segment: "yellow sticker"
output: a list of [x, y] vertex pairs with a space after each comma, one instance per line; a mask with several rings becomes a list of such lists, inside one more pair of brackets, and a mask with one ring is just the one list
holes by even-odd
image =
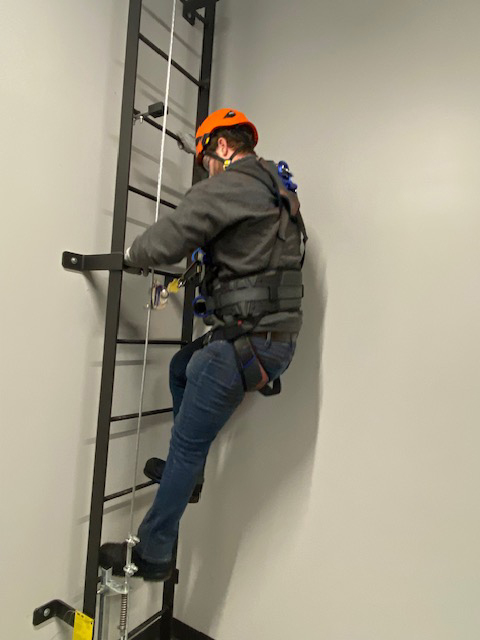
[[174, 293], [174, 294], [179, 292], [179, 281], [178, 279], [174, 279], [168, 284], [167, 291], [170, 293]]
[[75, 614], [75, 619], [73, 633], [73, 640], [93, 640], [93, 635], [94, 621], [89, 617], [82, 612], [77, 610]]

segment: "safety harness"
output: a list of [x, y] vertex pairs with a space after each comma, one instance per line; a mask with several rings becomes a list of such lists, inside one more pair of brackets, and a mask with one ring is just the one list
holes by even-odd
[[[261, 178], [256, 170], [251, 170], [243, 165], [232, 165], [229, 170], [245, 174], [262, 182], [272, 194], [279, 209], [279, 225], [276, 238], [267, 269], [261, 272], [226, 280], [216, 280], [214, 270], [207, 268], [206, 276], [200, 286], [201, 295], [196, 298], [197, 315], [204, 317], [214, 315], [223, 321], [224, 325], [207, 334], [206, 342], [211, 340], [226, 339], [234, 345], [238, 365], [245, 391], [258, 391], [266, 396], [277, 395], [281, 390], [280, 378], [275, 379], [272, 386], [268, 387], [269, 377], [256, 353], [249, 336], [255, 329], [264, 316], [283, 311], [299, 311], [304, 293], [301, 269], [304, 263], [306, 242], [308, 238], [300, 210], [300, 205], [287, 163], [268, 162], [262, 159], [257, 159], [264, 172]], [[292, 224], [298, 225], [304, 245], [303, 254], [297, 269], [280, 269], [279, 266], [286, 241], [288, 227]], [[273, 172], [279, 172], [281, 183], [275, 176]]]

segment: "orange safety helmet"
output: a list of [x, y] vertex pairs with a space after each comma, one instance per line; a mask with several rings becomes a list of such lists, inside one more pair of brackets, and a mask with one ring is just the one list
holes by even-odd
[[196, 160], [197, 164], [201, 164], [207, 147], [215, 130], [221, 128], [232, 127], [240, 125], [246, 125], [250, 127], [254, 138], [254, 147], [258, 142], [258, 133], [255, 126], [241, 111], [225, 108], [216, 111], [209, 115], [202, 123], [199, 127], [196, 133]]

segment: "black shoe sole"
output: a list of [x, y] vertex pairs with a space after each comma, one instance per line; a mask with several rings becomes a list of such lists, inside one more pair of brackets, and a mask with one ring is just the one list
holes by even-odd
[[173, 570], [171, 570], [166, 574], [143, 575], [140, 573], [134, 574], [133, 578], [134, 577], [142, 578], [146, 582], [166, 582], [171, 578], [173, 574]]
[[[131, 576], [134, 578], [140, 578], [147, 582], [164, 582], [168, 580], [172, 577], [173, 573], [173, 569], [169, 569], [168, 573], [162, 572], [159, 573], [145, 574], [140, 570], [136, 572]], [[112, 571], [112, 575], [116, 577], [124, 577], [125, 575], [123, 570], [119, 572]]]
[[[171, 578], [173, 574], [173, 570], [170, 570], [167, 574], [163, 573], [153, 574], [144, 574], [139, 570], [130, 577], [142, 579], [146, 582], [166, 582]], [[125, 576], [124, 572], [119, 573], [111, 572], [116, 578]]]
[[[122, 543], [105, 543], [100, 547], [99, 560], [99, 565], [105, 569], [112, 569], [112, 574], [117, 577], [125, 577], [124, 568], [126, 560], [126, 542]], [[132, 563], [138, 566], [138, 570], [134, 573], [132, 577], [141, 578], [145, 581], [160, 582], [164, 582], [171, 578], [175, 570], [173, 563], [168, 564], [164, 564], [160, 567], [146, 562], [136, 554], [135, 549], [132, 552]]]

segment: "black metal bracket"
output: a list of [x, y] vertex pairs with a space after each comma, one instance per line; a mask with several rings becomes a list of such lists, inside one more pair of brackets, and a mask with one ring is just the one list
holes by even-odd
[[119, 271], [123, 270], [124, 255], [120, 252], [116, 252], [108, 254], [84, 255], [65, 251], [62, 255], [62, 266], [66, 269], [76, 271], [92, 271], [96, 270]]
[[56, 617], [72, 627], [74, 626], [76, 609], [72, 607], [60, 600], [53, 600], [40, 607], [35, 609], [33, 613], [33, 625], [37, 626], [55, 617]]
[[175, 617], [172, 624], [174, 637], [180, 640], [213, 640], [211, 637], [199, 631], [198, 631], [177, 619]]
[[[147, 117], [158, 118], [165, 116], [165, 107], [164, 102], [158, 102], [148, 106], [147, 112], [143, 113], [134, 108], [134, 121]], [[167, 111], [168, 114], [168, 108]]]
[[[82, 272], [85, 271], [103, 270], [108, 271], [120, 271], [124, 270], [124, 255], [120, 252], [115, 252], [108, 254], [102, 254], [86, 255], [69, 252], [63, 252], [62, 257], [62, 265], [65, 269]], [[164, 276], [164, 287], [177, 278], [182, 277], [182, 274], [158, 269], [152, 269], [154, 274]], [[142, 269], [130, 268], [125, 269], [137, 275], [141, 275]], [[147, 275], [146, 270], [144, 275]]]
[[130, 640], [158, 640], [158, 638], [162, 637], [162, 632], [164, 625], [164, 621], [170, 611], [167, 609], [163, 609], [130, 632], [128, 636]]
[[219, 0], [183, 0], [183, 17], [192, 25], [196, 24], [195, 23], [196, 16], [195, 12], [199, 9], [205, 8], [213, 3], [215, 3]]

